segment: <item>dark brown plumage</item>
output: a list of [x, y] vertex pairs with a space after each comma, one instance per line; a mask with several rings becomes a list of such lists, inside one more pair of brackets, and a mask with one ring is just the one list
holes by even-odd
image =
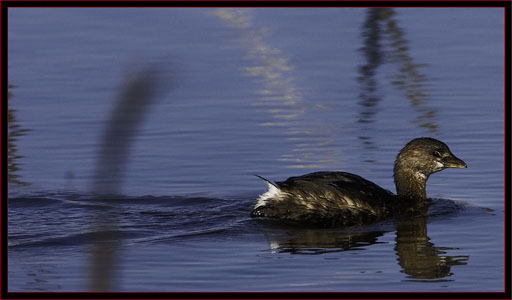
[[263, 217], [303, 223], [310, 223], [324, 225], [351, 225], [369, 223], [398, 214], [411, 213], [426, 205], [426, 182], [430, 174], [446, 168], [465, 168], [466, 164], [452, 154], [448, 147], [442, 142], [432, 138], [418, 138], [409, 142], [399, 153], [395, 162], [394, 171], [394, 178], [397, 191], [397, 195], [357, 175], [344, 172], [317, 172], [290, 178], [283, 182], [274, 183], [262, 177], [258, 176], [267, 182], [269, 190], [260, 196], [251, 214], [254, 217]]

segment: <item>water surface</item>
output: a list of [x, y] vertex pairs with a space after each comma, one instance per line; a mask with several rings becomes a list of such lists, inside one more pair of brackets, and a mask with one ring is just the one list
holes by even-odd
[[[120, 291], [503, 291], [504, 219], [503, 9], [475, 9], [374, 9], [352, 8], [306, 9], [270, 9], [9, 8], [9, 54], [9, 291], [77, 291], [106, 289]], [[468, 169], [450, 169], [430, 176], [426, 193], [435, 200], [427, 217], [345, 228], [300, 228], [250, 219], [249, 214], [257, 196], [265, 191], [265, 186], [253, 173], [278, 181], [288, 177], [321, 170], [341, 170], [358, 174], [393, 192], [392, 168], [396, 154], [410, 139], [427, 135], [447, 142], [454, 154], [468, 163]], [[110, 196], [94, 196], [97, 191], [108, 192]]]

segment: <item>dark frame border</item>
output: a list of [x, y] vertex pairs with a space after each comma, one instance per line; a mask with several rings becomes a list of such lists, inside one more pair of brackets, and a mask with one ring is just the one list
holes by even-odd
[[[167, 299], [171, 298], [192, 299], [238, 299], [242, 298], [249, 299], [352, 299], [356, 298], [381, 299], [511, 299], [510, 256], [510, 231], [511, 227], [510, 212], [510, 155], [511, 151], [509, 142], [511, 125], [510, 114], [511, 89], [510, 84], [510, 29], [511, 1], [500, 1], [317, 1], [313, 2], [305, 1], [12, 1], [0, 1], [0, 29], [1, 35], [0, 46], [7, 46], [8, 8], [13, 7], [479, 7], [503, 7], [505, 12], [505, 68], [504, 72], [505, 82], [504, 116], [505, 120], [505, 214], [505, 292], [430, 292], [426, 293], [410, 292], [367, 292], [363, 293], [345, 292], [333, 293], [299, 292], [198, 292], [188, 293], [184, 292], [154, 293], [122, 292], [7, 292], [7, 217], [8, 206], [7, 195], [7, 151], [2, 151], [2, 195], [0, 221], [1, 247], [0, 252], [1, 258], [0, 299], [107, 299], [111, 298], [134, 299]], [[2, 47], [0, 66], [1, 66], [1, 123], [2, 149], [7, 149], [8, 123], [7, 119], [8, 103], [8, 57], [6, 47]]]

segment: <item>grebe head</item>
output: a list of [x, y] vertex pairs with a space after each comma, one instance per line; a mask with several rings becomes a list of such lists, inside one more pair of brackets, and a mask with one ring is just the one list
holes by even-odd
[[446, 168], [466, 168], [467, 166], [465, 162], [455, 156], [450, 150], [446, 144], [438, 140], [431, 138], [418, 138], [411, 141], [401, 150], [396, 159], [394, 169], [394, 178], [398, 196], [417, 199], [426, 199], [426, 182], [430, 174], [440, 171]]

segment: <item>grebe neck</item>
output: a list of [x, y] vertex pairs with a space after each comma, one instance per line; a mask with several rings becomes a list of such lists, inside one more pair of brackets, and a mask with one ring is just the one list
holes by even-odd
[[423, 201], [427, 199], [426, 190], [426, 184], [428, 176], [421, 172], [410, 169], [404, 168], [400, 168], [400, 165], [396, 165], [394, 171], [394, 178], [397, 194], [397, 196], [401, 199], [413, 200], [418, 201]]

